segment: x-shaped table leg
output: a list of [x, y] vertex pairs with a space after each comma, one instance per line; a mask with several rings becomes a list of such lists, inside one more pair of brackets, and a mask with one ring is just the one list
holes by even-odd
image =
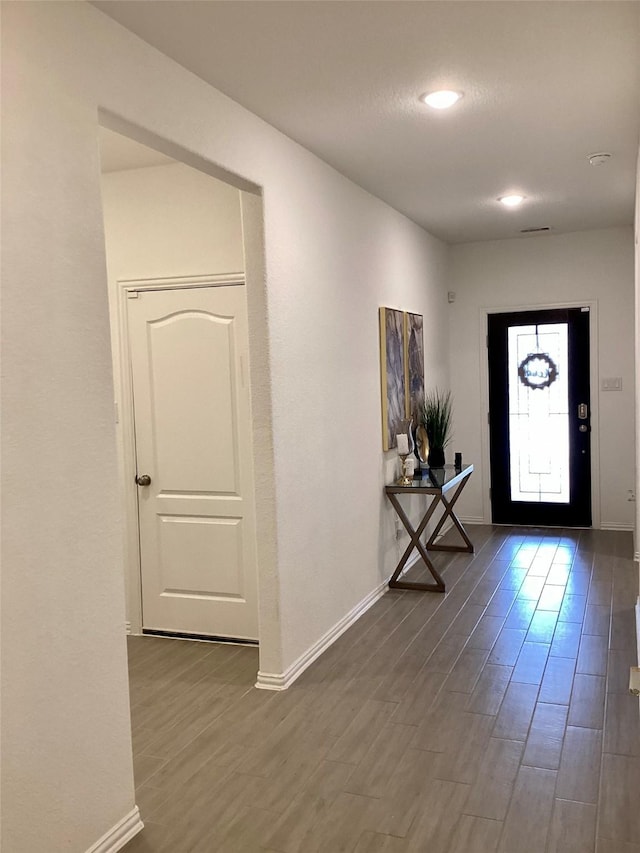
[[[426, 547], [433, 551], [442, 551], [465, 552], [473, 553], [474, 548], [462, 525], [453, 511], [453, 507], [465, 486], [469, 478], [467, 477], [459, 484], [450, 501], [443, 495], [438, 496], [444, 507], [444, 511], [428, 541]], [[447, 518], [450, 518], [466, 544], [466, 548], [461, 546], [450, 545], [434, 544], [436, 538], [440, 532]]]
[[[420, 539], [430, 519], [438, 504], [438, 495], [431, 503], [418, 528], [414, 530], [407, 516], [394, 493], [390, 493], [388, 496], [411, 539], [389, 582], [389, 588], [423, 590], [445, 592], [445, 583], [430, 560], [426, 550]], [[436, 583], [426, 583], [402, 581], [398, 579], [413, 549], [417, 549]]]

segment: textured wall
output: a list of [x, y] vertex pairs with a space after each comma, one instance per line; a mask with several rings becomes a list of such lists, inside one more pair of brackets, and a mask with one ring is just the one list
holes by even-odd
[[[636, 469], [635, 492], [636, 497], [635, 510], [635, 558], [640, 562], [640, 147], [639, 149], [636, 182], [635, 233], [635, 357], [636, 375], [635, 382], [636, 398], [635, 415], [636, 445]], [[638, 634], [638, 642], [640, 648], [640, 633]]]
[[[258, 185], [264, 191], [264, 289], [249, 307], [256, 357], [268, 388], [253, 396], [267, 472], [273, 463], [274, 476], [263, 481], [257, 472], [261, 599], [261, 668], [281, 672], [391, 572], [397, 555], [393, 516], [381, 492], [395, 465], [395, 454], [382, 455], [377, 310], [381, 304], [424, 313], [428, 382], [447, 382], [446, 248], [412, 223], [348, 181], [318, 159], [84, 3], [8, 3], [4, 9], [4, 189], [11, 201], [4, 231], [5, 415], [4, 493], [13, 499], [6, 518], [3, 588], [3, 675], [11, 686], [3, 690], [3, 832], [8, 853], [81, 852], [133, 807], [124, 639], [124, 603], [106, 284], [97, 145], [98, 110], [105, 110], [194, 156], [239, 177], [236, 186]], [[252, 267], [252, 279], [260, 284], [260, 262]], [[247, 205], [245, 224], [257, 215]]]
[[110, 282], [122, 278], [150, 278], [218, 273], [241, 272], [243, 268], [242, 234], [240, 208], [240, 194], [237, 189], [182, 164], [165, 165], [106, 173], [102, 177], [105, 234], [107, 241], [107, 259]]
[[2, 849], [7, 853], [82, 852], [131, 810], [134, 802], [124, 624], [120, 504], [118, 500], [111, 365], [94, 111], [64, 94], [34, 59], [29, 39], [13, 30], [10, 14], [3, 14], [3, 104], [2, 403], [2, 485], [3, 501], [2, 570]]
[[[603, 525], [632, 527], [634, 511], [628, 491], [633, 488], [634, 430], [634, 356], [633, 235], [631, 227], [586, 232], [462, 245], [453, 248], [450, 286], [456, 293], [456, 302], [451, 307], [451, 334], [450, 345], [452, 380], [458, 411], [464, 413], [457, 436], [466, 454], [481, 463], [486, 412], [482, 405], [483, 365], [487, 362], [482, 318], [488, 309], [586, 301], [597, 302], [598, 328], [592, 344], [598, 351], [598, 386], [592, 388], [592, 400], [599, 403], [599, 420], [591, 424], [599, 442], [600, 506], [593, 509]], [[473, 478], [460, 504], [463, 515], [481, 518], [488, 495], [489, 472], [480, 465], [479, 476]], [[601, 392], [598, 387], [601, 377], [622, 377], [622, 392]]]

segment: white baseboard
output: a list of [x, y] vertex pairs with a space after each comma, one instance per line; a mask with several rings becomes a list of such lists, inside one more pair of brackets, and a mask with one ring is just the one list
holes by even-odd
[[282, 673], [270, 673], [259, 671], [255, 687], [262, 689], [275, 690], [285, 690], [328, 648], [378, 600], [388, 590], [388, 580], [385, 580], [370, 592], [316, 642], [308, 649]]
[[116, 853], [120, 850], [136, 835], [143, 829], [144, 825], [141, 819], [138, 807], [136, 805], [132, 810], [87, 850], [86, 853]]
[[[378, 600], [388, 590], [388, 579], [379, 585], [366, 596], [289, 667], [282, 673], [271, 673], [259, 671], [255, 688], [279, 691], [285, 690], [325, 651]], [[418, 552], [414, 552], [405, 565], [400, 577], [410, 570], [421, 558]], [[449, 520], [444, 526], [438, 540], [454, 525]]]
[[[599, 529], [615, 531], [633, 531], [634, 527], [628, 524], [613, 522], [602, 522]], [[458, 516], [462, 524], [467, 524], [471, 525], [478, 524], [490, 524], [491, 522], [486, 521], [483, 517], [475, 516]]]

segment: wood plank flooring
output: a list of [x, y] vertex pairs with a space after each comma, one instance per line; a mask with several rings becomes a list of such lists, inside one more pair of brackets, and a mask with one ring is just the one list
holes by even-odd
[[[638, 579], [631, 556], [631, 534], [614, 532], [522, 529], [484, 526], [471, 528], [476, 554], [436, 554], [434, 560], [447, 582], [447, 595], [395, 590], [387, 593], [284, 693], [255, 690], [258, 649], [144, 637], [129, 637], [133, 739], [137, 797], [146, 829], [123, 849], [128, 853], [493, 853], [640, 853], [640, 747], [638, 701], [627, 692], [629, 667], [636, 663], [634, 608]], [[411, 573], [416, 580], [427, 571], [417, 565]]]

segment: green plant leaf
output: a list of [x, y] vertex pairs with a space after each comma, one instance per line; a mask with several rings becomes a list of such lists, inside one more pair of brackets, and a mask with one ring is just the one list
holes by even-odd
[[443, 391], [437, 388], [425, 395], [422, 411], [422, 422], [427, 432], [430, 447], [444, 449], [450, 442], [452, 435], [452, 397], [450, 391]]

